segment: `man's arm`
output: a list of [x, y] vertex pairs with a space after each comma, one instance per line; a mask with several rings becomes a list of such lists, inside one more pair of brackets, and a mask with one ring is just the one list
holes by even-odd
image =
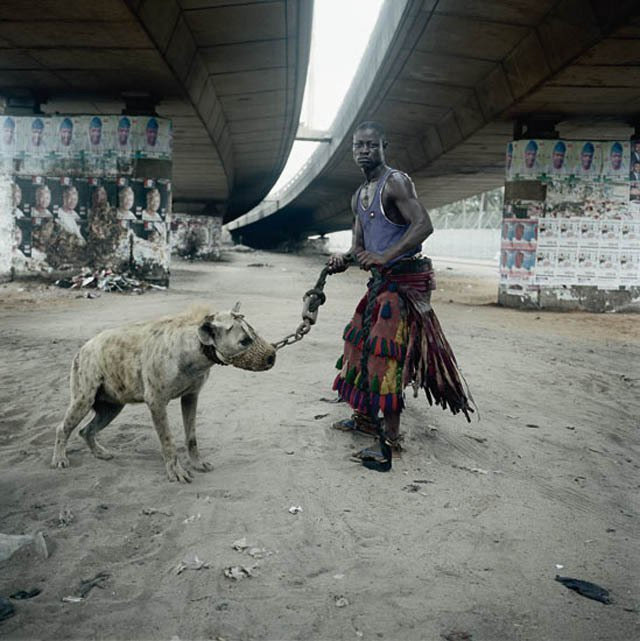
[[378, 254], [361, 250], [357, 255], [361, 268], [368, 269], [374, 266], [382, 266], [419, 245], [433, 232], [433, 226], [427, 211], [418, 199], [413, 182], [404, 174], [398, 172], [392, 174], [388, 179], [382, 194], [384, 206], [387, 211], [394, 209], [399, 215], [404, 223], [409, 225], [408, 229], [398, 242], [390, 247], [382, 254]]
[[364, 250], [363, 234], [356, 208], [357, 204], [356, 199], [356, 193], [351, 198], [351, 208], [354, 215], [354, 221], [352, 227], [352, 240], [351, 247], [346, 254], [342, 254], [338, 253], [333, 255], [329, 258], [328, 265], [330, 273], [334, 273], [343, 271], [347, 268], [346, 261], [347, 254], [355, 256], [360, 252]]

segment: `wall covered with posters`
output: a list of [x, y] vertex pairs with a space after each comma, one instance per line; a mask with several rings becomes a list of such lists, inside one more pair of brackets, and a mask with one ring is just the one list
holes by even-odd
[[[0, 115], [0, 192], [0, 226], [7, 229], [10, 236], [10, 271], [17, 276], [55, 274], [84, 267], [113, 269], [119, 272], [129, 271], [141, 277], [167, 283], [169, 271], [169, 229], [171, 206], [171, 152], [172, 134], [170, 121], [150, 116], [18, 116]], [[0, 247], [0, 275], [6, 275], [6, 248], [3, 243]]]
[[623, 307], [640, 300], [640, 141], [550, 140], [523, 139], [511, 142], [507, 145], [505, 198], [501, 240], [500, 283], [500, 302], [509, 305], [533, 305], [541, 307], [581, 308], [599, 311]]

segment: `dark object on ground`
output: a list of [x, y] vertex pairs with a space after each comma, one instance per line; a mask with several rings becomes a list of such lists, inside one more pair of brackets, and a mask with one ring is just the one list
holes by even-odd
[[472, 641], [472, 635], [464, 631], [454, 630], [446, 634], [442, 634], [442, 638], [448, 641]]
[[92, 588], [96, 587], [104, 589], [104, 585], [103, 584], [106, 579], [110, 578], [110, 574], [105, 572], [101, 572], [96, 575], [92, 579], [82, 580], [78, 589], [75, 595], [81, 598], [85, 598]]
[[27, 591], [21, 590], [10, 595], [10, 598], [16, 600], [24, 600], [32, 598], [40, 594], [42, 590], [39, 588], [34, 588]]
[[568, 588], [577, 592], [582, 596], [607, 604], [611, 603], [608, 590], [596, 584], [578, 579], [556, 575], [555, 580], [563, 584]]
[[385, 438], [382, 435], [379, 439], [379, 450], [371, 450], [365, 449], [358, 452], [357, 457], [362, 461], [362, 465], [368, 469], [386, 473], [392, 469], [392, 450]]
[[4, 597], [0, 596], [0, 622], [14, 615], [15, 613], [15, 609], [13, 605], [9, 600]]

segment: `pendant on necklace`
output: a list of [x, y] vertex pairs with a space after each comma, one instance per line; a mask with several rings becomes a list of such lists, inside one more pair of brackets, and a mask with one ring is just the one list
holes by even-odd
[[375, 213], [376, 212], [372, 211], [370, 213], [370, 218], [374, 218], [375, 217]]

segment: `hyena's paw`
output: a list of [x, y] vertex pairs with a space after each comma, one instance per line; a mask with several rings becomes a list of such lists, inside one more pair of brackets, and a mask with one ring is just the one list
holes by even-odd
[[108, 449], [100, 444], [96, 442], [92, 450], [95, 457], [99, 459], [105, 460], [109, 460], [113, 458], [114, 454]]
[[175, 457], [175, 459], [171, 461], [166, 463], [167, 475], [170, 481], [177, 481], [183, 483], [191, 483], [192, 479], [191, 473], [183, 468], [179, 461]]
[[64, 453], [59, 452], [55, 450], [51, 462], [51, 467], [60, 469], [69, 467], [69, 461], [67, 457]]
[[214, 468], [213, 464], [209, 463], [208, 461], [204, 461], [198, 458], [191, 458], [190, 461], [192, 467], [196, 470], [200, 472], [211, 472]]

